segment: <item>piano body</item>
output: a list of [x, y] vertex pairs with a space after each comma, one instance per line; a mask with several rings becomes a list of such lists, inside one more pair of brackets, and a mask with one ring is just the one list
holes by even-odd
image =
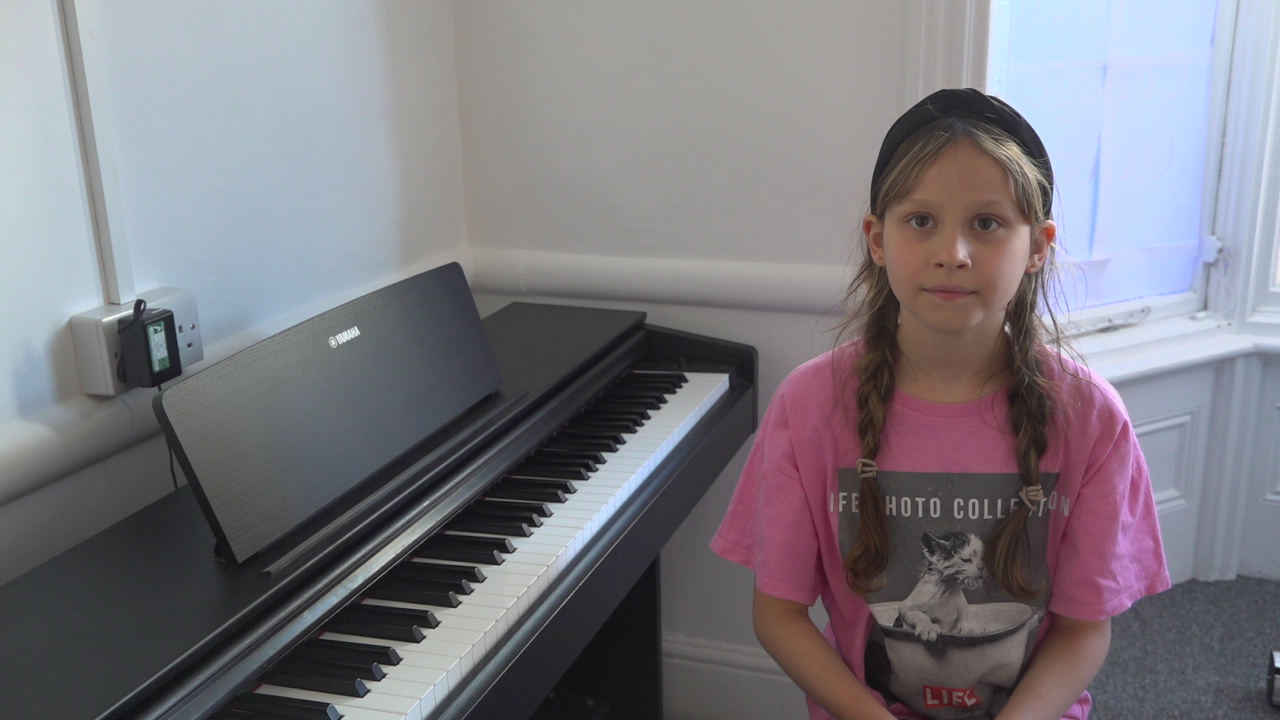
[[[480, 321], [459, 267], [453, 264], [416, 276], [322, 314], [166, 389], [157, 398], [157, 413], [191, 483], [0, 588], [0, 717], [9, 720], [264, 718], [527, 718], [537, 711], [586, 717], [658, 717], [661, 710], [656, 558], [663, 545], [752, 431], [756, 421], [756, 353], [749, 347], [647, 326], [642, 313], [515, 303]], [[298, 354], [313, 351], [311, 334], [328, 340], [324, 351], [365, 348], [331, 367]], [[618, 429], [637, 400], [653, 407], [637, 427]], [[404, 331], [389, 346], [379, 342], [378, 323]], [[317, 477], [272, 478], [293, 468]], [[575, 689], [596, 696], [572, 707]], [[459, 362], [454, 347], [482, 355]], [[424, 430], [404, 449], [404, 432]], [[213, 409], [226, 406], [239, 415], [222, 418]], [[253, 518], [239, 525], [226, 508]], [[378, 402], [396, 408], [379, 415]]]

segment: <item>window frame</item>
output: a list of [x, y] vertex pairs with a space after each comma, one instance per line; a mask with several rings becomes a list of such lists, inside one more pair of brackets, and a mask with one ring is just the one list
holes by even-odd
[[1277, 235], [1280, 207], [1280, 75], [1280, 7], [1270, 0], [1236, 0], [1235, 32], [1232, 42], [1230, 85], [1221, 103], [1226, 113], [1215, 219], [1217, 237], [1223, 242], [1221, 260], [1213, 266], [1208, 288], [1209, 308], [1251, 335], [1280, 337], [1280, 284], [1275, 281], [1280, 262], [1280, 239]]
[[1250, 332], [1270, 336], [1280, 335], [1280, 281], [1276, 281], [1280, 260], [1280, 69], [1280, 7], [1265, 0], [1239, 0], [1237, 48], [1233, 60], [1233, 85], [1227, 103], [1232, 119], [1228, 132], [1227, 164], [1223, 170], [1221, 206], [1227, 210], [1222, 216], [1229, 260], [1239, 259], [1232, 272], [1226, 272], [1213, 290], [1219, 307], [1243, 323]]

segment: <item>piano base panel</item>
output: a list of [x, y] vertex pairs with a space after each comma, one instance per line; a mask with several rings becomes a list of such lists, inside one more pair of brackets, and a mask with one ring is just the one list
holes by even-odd
[[656, 560], [642, 576], [565, 674], [531, 720], [554, 717], [552, 710], [561, 711], [559, 697], [589, 698], [608, 708], [603, 716], [611, 720], [653, 720], [662, 718], [661, 643], [659, 568]]

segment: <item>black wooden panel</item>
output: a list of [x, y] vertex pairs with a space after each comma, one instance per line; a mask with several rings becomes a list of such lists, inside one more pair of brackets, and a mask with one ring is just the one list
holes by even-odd
[[264, 340], [162, 392], [155, 400], [157, 412], [220, 543], [240, 563], [277, 540], [427, 436], [435, 432], [502, 385], [497, 366], [460, 266], [455, 263], [410, 278], [345, 304]]

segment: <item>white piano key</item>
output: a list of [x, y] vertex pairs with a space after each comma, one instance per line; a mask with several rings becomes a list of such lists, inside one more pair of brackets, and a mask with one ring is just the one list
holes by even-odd
[[[342, 713], [343, 720], [404, 720], [405, 716], [397, 712], [385, 712], [363, 708], [342, 707], [338, 710]], [[264, 692], [259, 694], [269, 695], [278, 693]]]
[[405, 683], [411, 694], [415, 692], [420, 696], [425, 696], [428, 690], [433, 691], [436, 697], [443, 697], [461, 682], [464, 673], [459, 658], [445, 655], [422, 652], [407, 652], [402, 655], [402, 663], [392, 666], [382, 666], [387, 675], [383, 680], [368, 684], [372, 691], [376, 687], [379, 692], [399, 692], [398, 688], [382, 684], [390, 680]]
[[433, 708], [436, 700], [433, 692], [428, 698], [417, 699], [371, 689], [365, 697], [358, 698], [265, 684], [256, 688], [255, 693], [326, 702], [333, 705], [346, 717], [374, 711], [412, 720], [420, 720], [424, 718], [423, 706], [424, 702]]

